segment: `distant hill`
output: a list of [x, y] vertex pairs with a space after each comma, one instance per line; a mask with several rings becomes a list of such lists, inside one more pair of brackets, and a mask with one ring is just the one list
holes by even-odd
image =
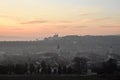
[[[0, 44], [0, 57], [4, 58], [4, 54], [9, 55], [23, 55], [38, 54], [49, 53], [47, 52], [52, 53], [58, 53], [62, 56], [66, 58], [71, 59], [75, 56], [83, 56], [92, 57], [96, 55], [97, 57], [98, 55], [98, 58], [102, 59], [106, 57], [107, 51], [108, 53], [111, 46], [112, 48], [112, 53], [115, 55], [119, 55], [120, 57], [120, 37], [119, 35], [109, 36], [80, 36], [73, 35], [69, 36], [60, 37], [56, 36], [59, 38], [52, 39], [50, 36], [50, 40], [48, 39], [37, 41], [1, 41]], [[46, 55], [50, 55], [50, 54], [45, 54]], [[59, 48], [58, 50], [58, 46], [59, 44]], [[52, 55], [54, 55], [55, 54], [51, 54]]]

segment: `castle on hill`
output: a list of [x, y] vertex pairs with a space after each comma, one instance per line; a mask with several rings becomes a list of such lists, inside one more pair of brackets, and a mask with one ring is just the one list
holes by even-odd
[[58, 40], [60, 38], [58, 34], [56, 34], [51, 37], [44, 38], [44, 40]]

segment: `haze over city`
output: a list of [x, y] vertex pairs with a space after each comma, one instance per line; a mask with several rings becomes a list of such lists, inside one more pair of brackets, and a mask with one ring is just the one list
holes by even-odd
[[120, 0], [0, 0], [0, 41], [7, 40], [32, 40], [36, 38], [38, 38], [42, 39], [45, 37], [51, 36], [55, 33], [57, 33], [61, 35], [59, 36], [72, 35], [119, 35], [120, 33]]

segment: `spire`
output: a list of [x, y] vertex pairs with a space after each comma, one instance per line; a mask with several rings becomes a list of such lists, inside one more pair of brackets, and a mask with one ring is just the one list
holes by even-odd
[[113, 56], [111, 55], [113, 52], [112, 45], [109, 49], [108, 53], [107, 54], [108, 59], [113, 58]]
[[60, 45], [58, 43], [57, 47], [58, 51], [60, 49]]
[[113, 50], [112, 45], [109, 50], [109, 54], [112, 54], [113, 52]]
[[57, 45], [56, 51], [57, 49], [57, 53], [60, 57], [60, 53], [61, 49], [59, 43]]

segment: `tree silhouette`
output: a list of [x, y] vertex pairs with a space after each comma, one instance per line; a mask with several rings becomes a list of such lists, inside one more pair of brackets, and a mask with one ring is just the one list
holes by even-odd
[[115, 59], [110, 58], [104, 65], [104, 69], [106, 73], [112, 73], [113, 74], [117, 69], [117, 60]]
[[58, 67], [58, 74], [61, 74], [62, 72], [62, 68], [60, 64]]
[[73, 60], [74, 66], [73, 64], [74, 72], [74, 73], [81, 74], [85, 74], [87, 71], [87, 59], [84, 57], [75, 57]]
[[26, 72], [25, 67], [23, 64], [16, 64], [15, 69], [15, 73], [18, 74], [25, 74], [25, 70]]
[[65, 74], [67, 73], [67, 69], [65, 65], [64, 65], [62, 70], [64, 75]]
[[47, 66], [45, 61], [42, 61], [41, 64], [41, 72], [42, 74], [46, 74], [47, 72]]
[[8, 74], [8, 67], [4, 65], [0, 65], [0, 74]]
[[72, 74], [73, 72], [73, 70], [71, 66], [70, 65], [67, 69], [67, 74]]

